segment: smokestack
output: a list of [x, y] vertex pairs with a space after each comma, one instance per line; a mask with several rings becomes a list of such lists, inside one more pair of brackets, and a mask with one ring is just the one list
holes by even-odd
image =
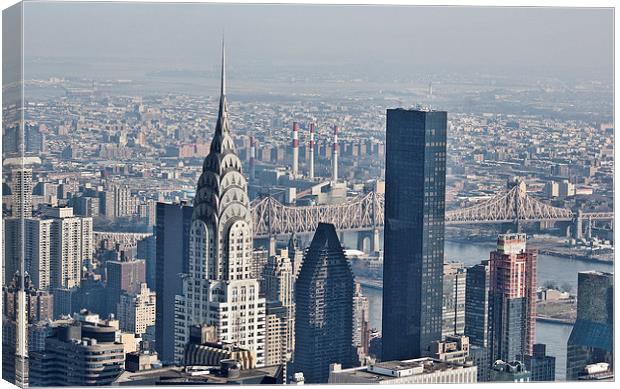
[[310, 123], [310, 128], [309, 159], [310, 157], [309, 166], [309, 177], [310, 179], [314, 179], [314, 155], [315, 141], [314, 137], [315, 129], [315, 125], [314, 123]]
[[338, 180], [338, 133], [339, 127], [337, 126], [333, 127], [334, 131], [333, 152], [332, 160], [333, 162], [333, 182], [337, 182]]
[[249, 170], [249, 175], [250, 181], [254, 182], [255, 176], [255, 165], [256, 149], [255, 140], [253, 136], [250, 136], [250, 149]]
[[294, 178], [296, 178], [298, 174], [298, 168], [299, 148], [299, 139], [298, 135], [299, 127], [299, 123], [297, 122], [293, 122], [293, 161], [292, 174]]

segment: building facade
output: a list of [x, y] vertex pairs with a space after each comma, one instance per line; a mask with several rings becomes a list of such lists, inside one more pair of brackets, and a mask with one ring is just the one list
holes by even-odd
[[445, 263], [443, 270], [443, 300], [442, 323], [442, 338], [452, 335], [460, 335], [464, 334], [465, 327], [466, 283], [466, 269], [462, 263]]
[[269, 257], [263, 270], [261, 286], [267, 303], [267, 316], [266, 365], [281, 363], [275, 361], [290, 361], [294, 350], [295, 328], [294, 278], [293, 269], [287, 249], [281, 249], [276, 255]]
[[360, 283], [355, 283], [355, 286], [353, 298], [353, 337], [352, 341], [353, 347], [356, 350], [358, 362], [363, 366], [369, 353], [370, 332], [369, 323], [369, 302], [367, 297], [362, 294], [362, 289]]
[[35, 386], [81, 386], [110, 385], [123, 371], [125, 355], [123, 345], [115, 341], [117, 329], [98, 321], [94, 322], [79, 320], [53, 329], [53, 335], [46, 338], [44, 350], [31, 353], [30, 364], [30, 385]]
[[334, 225], [320, 222], [306, 255], [298, 278], [295, 285], [296, 316], [295, 325], [295, 348], [292, 373], [303, 373], [306, 383], [327, 383], [329, 375], [329, 366], [333, 363], [339, 363], [346, 367], [354, 366], [355, 357], [352, 345], [353, 333], [352, 329], [353, 315], [352, 305], [354, 288], [353, 274], [337, 235]]
[[556, 358], [553, 356], [546, 355], [546, 344], [534, 344], [533, 349], [533, 355], [525, 355], [524, 358], [525, 367], [531, 374], [531, 381], [537, 382], [548, 381], [555, 381], [555, 368]]
[[150, 290], [145, 283], [142, 283], [139, 292], [125, 292], [121, 294], [116, 312], [120, 325], [120, 330], [140, 335], [146, 333], [148, 327], [155, 325], [156, 301], [156, 293]]
[[193, 208], [189, 205], [183, 203], [177, 204], [157, 203], [156, 212], [155, 241], [155, 276], [156, 308], [156, 347], [160, 360], [165, 363], [170, 363], [174, 361], [175, 310], [169, 308], [175, 306], [175, 296], [182, 294], [183, 286], [181, 275], [187, 273], [189, 262], [189, 234], [192, 218]]
[[578, 273], [577, 319], [574, 325], [567, 343], [567, 357], [566, 380], [577, 380], [587, 365], [599, 363], [607, 363], [613, 366], [613, 301], [614, 277], [612, 273], [589, 271]]
[[444, 234], [447, 112], [410, 109], [388, 109], [387, 114], [386, 153], [384, 270], [383, 281], [383, 360], [399, 360], [421, 357], [433, 341], [440, 340], [442, 329], [442, 285]]
[[242, 164], [236, 153], [228, 119], [225, 82], [225, 57], [222, 51], [221, 92], [219, 110], [215, 132], [210, 148], [210, 153], [205, 158], [194, 201], [192, 221], [189, 240], [189, 266], [183, 282], [183, 294], [177, 298], [175, 313], [175, 360], [180, 361], [189, 338], [189, 326], [205, 324], [216, 326], [218, 341], [231, 342], [256, 354], [257, 367], [264, 365], [265, 319], [265, 299], [259, 296], [259, 282], [253, 276], [253, 227], [246, 180], [242, 172]]
[[524, 355], [532, 355], [535, 336], [536, 304], [536, 268], [537, 252], [526, 249], [526, 234], [503, 234], [498, 236], [497, 249], [490, 254], [489, 267], [490, 287], [489, 330], [492, 361], [499, 360], [507, 361], [522, 360]]

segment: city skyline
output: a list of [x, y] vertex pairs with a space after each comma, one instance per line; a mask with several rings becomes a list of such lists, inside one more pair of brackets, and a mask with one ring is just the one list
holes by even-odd
[[[104, 15], [119, 4], [30, 3], [24, 6], [26, 69], [23, 110], [13, 103], [15, 87], [4, 78], [3, 167], [3, 378], [19, 386], [208, 384], [447, 383], [613, 380], [614, 148], [613, 100], [609, 80], [598, 79], [610, 60], [609, 9], [519, 9], [472, 7], [361, 7], [129, 4], [113, 34], [101, 34], [95, 22], [84, 25], [94, 13]], [[52, 19], [61, 24], [44, 39], [59, 40], [67, 25], [86, 30], [87, 46], [79, 33], [58, 44], [56, 60], [44, 54], [48, 43], [28, 51], [28, 44]], [[155, 42], [169, 28], [153, 29], [162, 18], [176, 19], [189, 16], [175, 34]], [[553, 67], [553, 77], [507, 63], [537, 56], [528, 66]], [[318, 17], [330, 9], [322, 29], [293, 22], [302, 15]], [[425, 39], [408, 39], [418, 30], [443, 25], [452, 26]], [[394, 22], [370, 38], [362, 24]], [[492, 22], [472, 32], [463, 32], [467, 23], [491, 16]], [[597, 31], [582, 33], [572, 27], [577, 17]], [[82, 57], [60, 58], [74, 48], [81, 47]], [[251, 19], [244, 11], [257, 8], [265, 17]], [[279, 29], [281, 19], [294, 24], [285, 35]], [[491, 37], [484, 30], [500, 24], [504, 27]], [[595, 61], [570, 60], [576, 51]], [[521, 31], [509, 28], [518, 22], [531, 28]], [[254, 36], [244, 40], [239, 23]], [[201, 6], [218, 11], [205, 18]], [[220, 51], [217, 65], [206, 59]], [[157, 58], [176, 52], [173, 62]], [[490, 53], [500, 57], [488, 68]], [[25, 122], [10, 120], [21, 111]], [[339, 34], [329, 34], [341, 19]], [[2, 14], [5, 20], [22, 5]], [[75, 9], [56, 18], [53, 13]], [[105, 353], [104, 361], [90, 358]]]

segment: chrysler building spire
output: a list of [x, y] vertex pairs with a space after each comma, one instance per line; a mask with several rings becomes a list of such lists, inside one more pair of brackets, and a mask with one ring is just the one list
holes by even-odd
[[234, 150], [234, 145], [230, 136], [230, 130], [228, 121], [228, 117], [226, 95], [226, 61], [224, 37], [222, 37], [221, 68], [221, 77], [220, 81], [221, 85], [219, 107], [219, 109], [214, 138], [211, 144], [211, 152], [218, 152], [220, 153], [228, 149]]

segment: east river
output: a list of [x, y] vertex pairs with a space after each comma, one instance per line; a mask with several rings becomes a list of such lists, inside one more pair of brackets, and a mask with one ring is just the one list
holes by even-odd
[[[548, 281], [552, 281], [557, 285], [571, 285], [574, 294], [577, 290], [577, 275], [578, 271], [595, 270], [613, 272], [613, 263], [591, 262], [547, 255], [539, 255], [537, 266], [537, 285], [543, 285]], [[547, 354], [556, 357], [556, 379], [561, 380], [565, 379], [566, 350], [566, 344], [573, 325], [551, 323], [547, 322], [537, 321], [536, 328], [536, 341], [547, 345]], [[494, 249], [494, 244], [445, 242], [445, 260], [463, 262], [467, 267], [478, 263], [482, 260], [488, 259], [490, 251]], [[364, 287], [363, 292], [369, 298], [371, 326], [381, 330], [381, 318], [382, 296], [382, 290]]]

